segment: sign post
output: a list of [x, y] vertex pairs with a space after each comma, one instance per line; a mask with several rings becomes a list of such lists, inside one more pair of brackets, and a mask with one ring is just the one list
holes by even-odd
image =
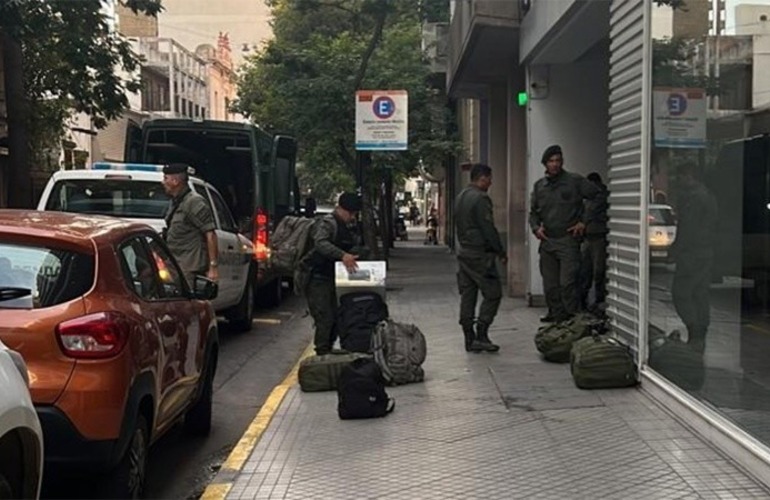
[[706, 147], [707, 97], [704, 89], [696, 88], [655, 88], [653, 93], [654, 135], [655, 147], [664, 148], [680, 148], [701, 149]]

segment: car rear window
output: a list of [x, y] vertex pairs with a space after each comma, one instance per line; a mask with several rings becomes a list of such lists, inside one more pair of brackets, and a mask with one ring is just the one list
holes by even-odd
[[672, 209], [660, 208], [649, 208], [649, 224], [653, 226], [672, 226], [676, 224]]
[[169, 199], [160, 182], [144, 181], [129, 179], [78, 179], [56, 181], [46, 205], [46, 210], [105, 215], [130, 218], [145, 218], [158, 219], [164, 217], [169, 203]]
[[0, 241], [0, 309], [40, 309], [67, 302], [85, 294], [92, 286], [94, 279], [94, 256], [69, 250], [27, 245], [10, 244]]

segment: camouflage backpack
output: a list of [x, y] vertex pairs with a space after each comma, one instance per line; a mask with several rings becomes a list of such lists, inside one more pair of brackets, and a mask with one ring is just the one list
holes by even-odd
[[371, 350], [377, 363], [381, 369], [388, 385], [398, 385], [424, 381], [424, 372], [421, 366], [426, 357], [427, 349], [425, 337], [415, 325], [400, 323], [387, 319], [377, 324], [371, 339]]
[[603, 333], [606, 328], [606, 321], [587, 313], [579, 313], [572, 318], [563, 322], [555, 323], [539, 328], [534, 340], [538, 351], [542, 353], [544, 358], [548, 361], [559, 363], [566, 363], [570, 361], [570, 353], [574, 342], [593, 333]]
[[271, 241], [271, 255], [270, 266], [283, 276], [293, 278], [295, 292], [299, 294], [303, 293], [309, 279], [309, 269], [302, 263], [314, 247], [310, 233], [314, 224], [322, 221], [333, 225], [336, 233], [337, 223], [333, 215], [320, 215], [313, 218], [287, 216], [283, 218], [274, 232]]

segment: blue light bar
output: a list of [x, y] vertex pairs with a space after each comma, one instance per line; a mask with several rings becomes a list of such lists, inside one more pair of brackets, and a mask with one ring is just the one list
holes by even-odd
[[102, 162], [101, 162], [94, 162], [92, 165], [92, 170], [128, 171], [163, 172], [164, 165], [133, 163]]

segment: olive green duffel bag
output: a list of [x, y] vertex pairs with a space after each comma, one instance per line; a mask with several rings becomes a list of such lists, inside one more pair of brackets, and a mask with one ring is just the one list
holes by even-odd
[[301, 361], [298, 371], [298, 378], [301, 389], [305, 392], [315, 392], [336, 390], [342, 369], [353, 361], [360, 358], [372, 358], [370, 354], [353, 352], [354, 353], [335, 353], [320, 355], [313, 355]]
[[637, 382], [637, 367], [630, 352], [629, 348], [614, 338], [604, 335], [593, 335], [578, 340], [573, 344], [570, 356], [571, 372], [576, 386], [583, 389], [610, 388], [616, 388], [634, 386]]

